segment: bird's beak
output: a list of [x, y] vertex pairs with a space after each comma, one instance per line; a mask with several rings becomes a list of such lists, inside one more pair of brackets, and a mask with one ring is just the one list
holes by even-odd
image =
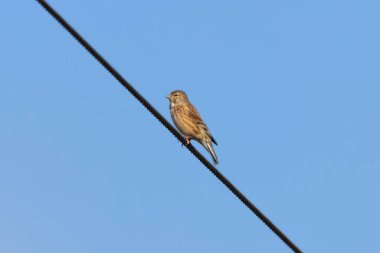
[[165, 96], [166, 98], [170, 100], [170, 95], [166, 95], [168, 96]]

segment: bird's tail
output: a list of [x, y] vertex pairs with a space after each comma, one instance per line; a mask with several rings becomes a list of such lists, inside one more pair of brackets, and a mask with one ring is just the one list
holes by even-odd
[[206, 149], [211, 155], [215, 164], [218, 164], [218, 159], [212, 145], [211, 141], [204, 141], [206, 142], [202, 143], [203, 145]]

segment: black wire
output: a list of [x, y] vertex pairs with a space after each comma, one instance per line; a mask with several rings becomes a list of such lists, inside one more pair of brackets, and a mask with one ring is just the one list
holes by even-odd
[[[92, 46], [80, 35], [44, 0], [37, 0], [70, 34], [96, 59], [131, 93], [148, 111], [152, 114], [180, 141], [184, 144], [186, 144], [186, 140], [146, 99], [135, 90], [133, 86], [126, 81]], [[206, 167], [237, 197], [263, 222], [288, 246], [295, 252], [303, 252], [282, 232], [254, 205], [225, 177], [197, 150], [190, 144], [189, 145], [185, 145], [192, 154], [199, 159], [199, 160]]]

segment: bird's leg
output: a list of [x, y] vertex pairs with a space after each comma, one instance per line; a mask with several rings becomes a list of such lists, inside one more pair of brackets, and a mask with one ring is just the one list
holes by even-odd
[[[190, 139], [191, 138], [185, 137], [186, 143], [185, 144], [186, 146], [190, 144]], [[183, 142], [182, 145], [183, 146], [184, 146]]]

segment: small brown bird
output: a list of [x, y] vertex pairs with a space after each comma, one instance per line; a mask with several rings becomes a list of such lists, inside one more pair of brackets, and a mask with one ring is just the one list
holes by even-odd
[[170, 111], [172, 119], [175, 125], [179, 131], [183, 134], [187, 142], [186, 144], [187, 146], [192, 138], [202, 144], [211, 155], [215, 164], [219, 163], [211, 142], [218, 144], [209, 131], [206, 125], [203, 121], [198, 112], [193, 105], [189, 102], [188, 97], [185, 92], [179, 90], [175, 90], [166, 96], [170, 102]]

